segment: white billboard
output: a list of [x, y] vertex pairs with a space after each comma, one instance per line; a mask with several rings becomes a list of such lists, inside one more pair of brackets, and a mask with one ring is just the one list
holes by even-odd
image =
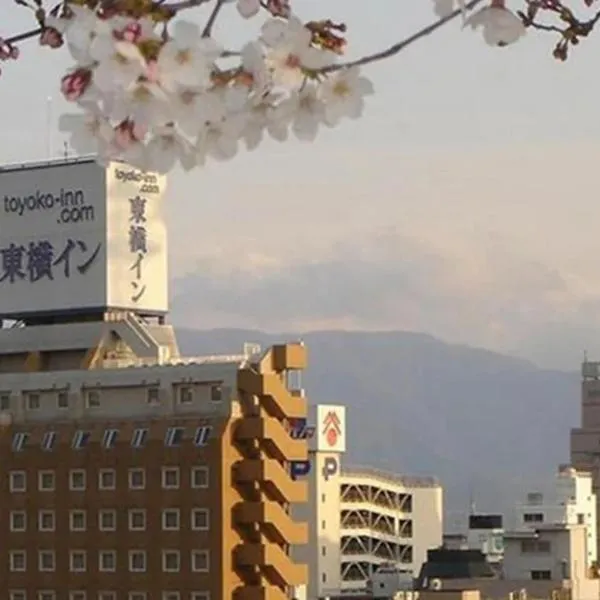
[[166, 229], [163, 208], [166, 177], [142, 172], [120, 163], [112, 163], [105, 169], [90, 159], [60, 161], [0, 169], [0, 317], [17, 319], [53, 314], [98, 312], [113, 308], [148, 314], [164, 314], [168, 310]]
[[346, 450], [346, 410], [345, 406], [337, 405], [324, 405], [320, 404], [315, 406], [310, 406], [310, 412], [309, 421], [314, 424], [314, 433], [309, 441], [310, 449], [322, 452], [334, 452], [344, 453]]

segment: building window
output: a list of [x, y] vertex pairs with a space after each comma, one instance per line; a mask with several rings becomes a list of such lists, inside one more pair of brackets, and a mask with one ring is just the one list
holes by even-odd
[[175, 447], [180, 446], [182, 441], [184, 437], [185, 429], [181, 427], [172, 427], [167, 429], [164, 442], [166, 446], [171, 447]]
[[191, 529], [198, 531], [203, 531], [208, 530], [209, 526], [209, 516], [208, 509], [198, 508], [192, 509], [191, 520]]
[[128, 514], [129, 518], [129, 531], [144, 531], [146, 527], [146, 513], [144, 509], [131, 509]]
[[55, 571], [55, 552], [52, 550], [40, 550], [38, 556], [38, 567], [39, 571], [44, 572], [51, 572]]
[[192, 571], [197, 572], [209, 572], [209, 554], [207, 550], [193, 550], [191, 555]]
[[43, 591], [39, 591], [37, 595], [37, 599], [40, 600], [56, 600], [56, 592], [54, 591], [49, 590], [45, 590]]
[[54, 511], [50, 510], [41, 510], [38, 514], [38, 527], [39, 531], [44, 532], [51, 532], [55, 531], [55, 515]]
[[57, 408], [62, 409], [68, 409], [69, 407], [69, 397], [68, 392], [64, 391], [62, 391], [57, 393]]
[[327, 521], [323, 520], [321, 522], [321, 527], [322, 529], [326, 529], [326, 522]]
[[100, 510], [99, 517], [99, 529], [102, 531], [116, 531], [116, 510]]
[[17, 510], [19, 511], [10, 511], [10, 532], [22, 532], [26, 531], [26, 526], [27, 522], [26, 517], [26, 511]]
[[134, 592], [129, 592], [127, 599], [128, 600], [147, 600], [147, 594], [146, 592], [136, 591], [132, 591]]
[[133, 490], [143, 490], [145, 487], [145, 473], [144, 469], [140, 468], [133, 468], [129, 470], [128, 476], [129, 478], [129, 488]]
[[146, 552], [142, 550], [133, 550], [129, 552], [129, 568], [130, 572], [145, 572], [146, 568]]
[[24, 450], [29, 436], [28, 434], [23, 432], [19, 432], [14, 434], [12, 441], [12, 448], [13, 452], [20, 452]]
[[11, 492], [26, 492], [26, 473], [23, 471], [11, 471], [9, 477], [9, 484]]
[[112, 550], [104, 550], [99, 552], [99, 571], [104, 572], [114, 572], [116, 569], [116, 552]]
[[326, 502], [326, 495], [324, 492], [321, 496], [321, 502], [324, 503]]
[[86, 531], [86, 512], [83, 510], [70, 510], [70, 530], [76, 532]]
[[521, 540], [521, 553], [526, 554], [546, 554], [550, 553], [551, 549], [551, 545], [549, 541], [545, 540], [531, 539]]
[[69, 489], [72, 491], [84, 491], [86, 488], [86, 474], [85, 470], [77, 469], [75, 470], [71, 470], [69, 474]]
[[163, 550], [162, 555], [162, 567], [164, 572], [178, 572], [180, 569], [180, 555], [179, 551], [175, 550]]
[[26, 404], [27, 410], [32, 411], [39, 410], [41, 406], [40, 394], [33, 392], [26, 394]]
[[210, 389], [210, 397], [212, 402], [221, 402], [222, 400], [222, 387], [219, 385], [212, 385]]
[[86, 592], [82, 590], [78, 591], [73, 591], [69, 592], [69, 600], [87, 600], [87, 592]]
[[148, 433], [148, 429], [144, 429], [140, 428], [141, 429], [135, 429], [132, 436], [131, 445], [136, 448], [141, 448], [145, 446], [147, 441]]
[[159, 387], [154, 386], [147, 389], [146, 394], [147, 403], [151, 405], [156, 405], [160, 404], [160, 391]]
[[196, 429], [194, 437], [194, 446], [201, 447], [205, 446], [208, 442], [212, 428], [209, 426], [203, 426]]
[[584, 525], [585, 523], [585, 514], [583, 513], [578, 513], [577, 516], [577, 523], [580, 525]]
[[12, 550], [9, 555], [9, 564], [11, 572], [24, 572], [26, 569], [26, 552], [23, 550]]
[[324, 558], [326, 555], [326, 546], [322, 546], [321, 549], [321, 554]]
[[41, 444], [42, 450], [47, 451], [51, 451], [54, 449], [57, 437], [57, 433], [53, 431], [49, 431], [44, 433]]
[[544, 517], [543, 513], [526, 513], [523, 515], [523, 519], [524, 523], [541, 523], [544, 521]]
[[163, 530], [172, 531], [179, 530], [180, 526], [180, 513], [179, 509], [165, 509], [162, 513], [162, 526]]
[[9, 600], [26, 600], [26, 592], [23, 590], [11, 590], [9, 593]]
[[181, 600], [180, 592], [176, 591], [163, 591], [161, 600]]
[[72, 550], [70, 553], [70, 572], [86, 572], [86, 552], [83, 550]]
[[207, 591], [197, 591], [191, 593], [191, 599], [189, 600], [210, 600], [210, 593]]
[[179, 404], [183, 405], [192, 403], [194, 399], [194, 391], [192, 387], [188, 386], [180, 386], [178, 396]]
[[116, 489], [116, 471], [113, 469], [100, 469], [98, 476], [99, 480], [98, 479], [99, 490], [112, 490]]
[[97, 390], [88, 390], [85, 394], [86, 404], [87, 409], [100, 408], [100, 392]]
[[86, 447], [89, 441], [90, 433], [86, 431], [79, 430], [75, 432], [72, 442], [72, 448], [77, 450], [82, 449]]
[[6, 411], [10, 410], [11, 406], [11, 401], [10, 394], [9, 394], [4, 393], [0, 394], [0, 411]]
[[163, 467], [162, 472], [162, 485], [163, 489], [179, 489], [179, 467]]
[[54, 471], [50, 470], [43, 470], [38, 472], [38, 490], [46, 492], [55, 491], [55, 475]]
[[551, 580], [551, 571], [547, 570], [532, 570], [531, 573], [531, 579], [534, 580]]
[[115, 447], [118, 437], [118, 430], [114, 429], [105, 430], [103, 435], [102, 444], [103, 448], [107, 449], [111, 449]]
[[98, 593], [98, 600], [117, 600], [116, 592], [112, 591], [102, 591]]
[[324, 571], [322, 574], [322, 583], [326, 583], [327, 581], [327, 575]]
[[207, 488], [209, 484], [209, 474], [208, 467], [202, 466], [192, 467], [191, 477], [192, 483], [192, 487], [198, 489], [203, 488]]

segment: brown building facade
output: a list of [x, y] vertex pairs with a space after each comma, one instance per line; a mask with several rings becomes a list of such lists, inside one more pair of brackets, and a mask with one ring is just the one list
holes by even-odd
[[[0, 582], [8, 600], [283, 600], [307, 580], [306, 567], [291, 561], [290, 546], [307, 542], [307, 526], [290, 518], [290, 505], [306, 501], [306, 483], [290, 478], [289, 462], [307, 458], [306, 440], [293, 440], [288, 433], [288, 420], [306, 416], [306, 401], [300, 390], [290, 390], [288, 373], [305, 368], [306, 350], [302, 344], [277, 345], [266, 352], [183, 360], [166, 325], [138, 323], [152, 336], [170, 340], [168, 357], [137, 356], [122, 334], [123, 322], [113, 317], [100, 322], [36, 327], [38, 336], [0, 332], [0, 528]], [[81, 344], [86, 335], [97, 344]]]
[[[582, 365], [581, 398], [581, 426], [571, 430], [570, 442], [571, 464], [576, 469], [590, 472], [592, 476], [592, 488], [598, 502], [596, 512], [597, 524], [596, 531], [600, 531], [600, 363], [586, 361]], [[596, 540], [598, 555], [600, 555], [600, 539]]]

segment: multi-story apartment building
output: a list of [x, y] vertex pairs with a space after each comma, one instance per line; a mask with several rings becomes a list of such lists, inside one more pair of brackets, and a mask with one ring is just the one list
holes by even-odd
[[[215, 356], [187, 359], [180, 356], [172, 328], [165, 324], [166, 271], [160, 272], [165, 245], [149, 245], [150, 261], [159, 259], [146, 280], [131, 272], [127, 236], [137, 217], [141, 222], [140, 195], [147, 195], [146, 234], [161, 238], [149, 205], [159, 203], [160, 180], [116, 164], [104, 170], [88, 160], [1, 171], [3, 190], [19, 210], [0, 212], [0, 251], [4, 257], [20, 248], [28, 249], [30, 265], [3, 262], [0, 278], [0, 319], [10, 319], [0, 330], [0, 583], [5, 600], [287, 600], [291, 587], [306, 582], [306, 566], [292, 561], [290, 546], [307, 542], [307, 526], [290, 517], [291, 504], [306, 501], [307, 482], [293, 480], [287, 464], [307, 458], [307, 441], [290, 438], [288, 421], [306, 416], [306, 398], [288, 385], [288, 373], [305, 368], [306, 349], [299, 343], [277, 345], [261, 353], [255, 347], [237, 356]], [[45, 250], [63, 243], [72, 254], [67, 278], [66, 256], [54, 254], [43, 265], [33, 262], [33, 253], [43, 241]], [[46, 204], [57, 203], [59, 211], [25, 210], [36, 189]], [[86, 201], [92, 209], [83, 228], [72, 223]], [[91, 263], [76, 263], [75, 250], [97, 249]], [[79, 200], [63, 216], [65, 189]], [[143, 245], [131, 230], [129, 242], [137, 241], [139, 254]], [[144, 286], [148, 295], [142, 302], [138, 291]], [[138, 212], [129, 216], [128, 199]], [[125, 218], [124, 234], [117, 228]]]
[[346, 412], [342, 406], [318, 405], [309, 409], [309, 420], [298, 425], [298, 435], [309, 438], [309, 460], [296, 463], [293, 470], [297, 478], [308, 480], [308, 503], [297, 507], [301, 519], [310, 522], [308, 544], [295, 549], [299, 559], [309, 565], [309, 581], [307, 596], [310, 600], [366, 592], [376, 571], [382, 567], [416, 577], [427, 555], [427, 550], [441, 545], [443, 529], [442, 488], [434, 478], [400, 476], [365, 467], [344, 467], [341, 462], [346, 449]]
[[585, 525], [587, 543], [586, 556], [587, 567], [591, 567], [597, 562], [596, 529], [596, 497], [592, 490], [592, 478], [590, 472], [578, 472], [569, 465], [561, 465], [553, 481], [527, 492], [524, 499], [517, 503], [515, 509], [515, 523], [517, 530], [538, 528], [542, 525]]

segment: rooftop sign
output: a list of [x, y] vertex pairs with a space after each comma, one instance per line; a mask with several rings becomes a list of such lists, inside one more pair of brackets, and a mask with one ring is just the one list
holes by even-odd
[[167, 244], [163, 208], [166, 177], [142, 172], [120, 163], [111, 163], [106, 169], [91, 160], [53, 162], [0, 170], [0, 318], [20, 319], [35, 315], [99, 311], [114, 308], [149, 314], [162, 314], [168, 311], [167, 290]]

